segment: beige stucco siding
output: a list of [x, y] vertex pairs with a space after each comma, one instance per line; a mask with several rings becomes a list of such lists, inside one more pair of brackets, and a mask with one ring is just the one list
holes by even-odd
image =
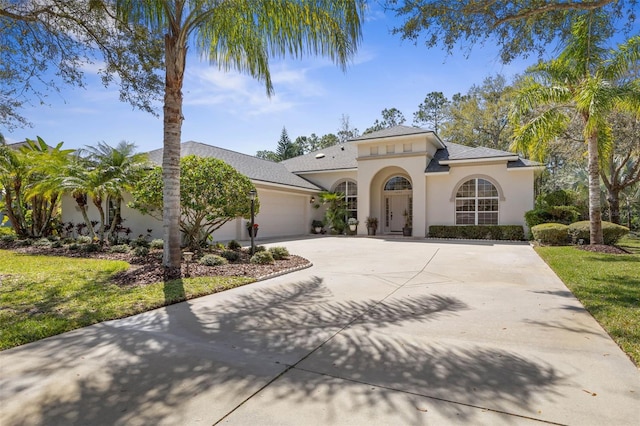
[[426, 178], [426, 223], [427, 227], [434, 225], [455, 225], [455, 191], [466, 180], [479, 177], [488, 179], [497, 186], [501, 196], [499, 203], [499, 225], [525, 225], [524, 213], [533, 208], [534, 202], [533, 186], [534, 172], [532, 168], [513, 170], [507, 169], [506, 164], [487, 164], [483, 165], [460, 165], [452, 166], [448, 174], [428, 174]]

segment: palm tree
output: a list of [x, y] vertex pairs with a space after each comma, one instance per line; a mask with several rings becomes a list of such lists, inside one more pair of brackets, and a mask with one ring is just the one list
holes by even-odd
[[599, 150], [606, 151], [610, 139], [611, 127], [607, 120], [608, 115], [614, 108], [640, 115], [640, 82], [636, 79], [624, 79], [640, 58], [640, 36], [635, 36], [615, 50], [607, 51], [601, 47], [610, 30], [603, 26], [604, 18], [595, 12], [582, 15], [572, 24], [571, 36], [557, 59], [535, 65], [528, 70], [530, 75], [516, 95], [511, 118], [516, 126], [512, 149], [527, 153], [535, 159], [543, 159], [550, 141], [561, 135], [571, 122], [572, 113], [576, 114], [582, 125], [582, 134], [587, 145], [588, 155], [590, 240], [591, 244], [603, 244], [601, 216]]
[[193, 44], [201, 54], [224, 70], [236, 69], [264, 82], [268, 95], [273, 92], [268, 60], [272, 56], [283, 57], [287, 55], [299, 57], [306, 53], [327, 55], [343, 68], [354, 52], [361, 37], [363, 0], [300, 0], [296, 1], [248, 0], [222, 1], [214, 0], [116, 0], [117, 14], [125, 21], [143, 22], [154, 32], [165, 33], [165, 72], [163, 160], [163, 221], [165, 245], [163, 263], [165, 267], [178, 267], [180, 263], [180, 170], [179, 166], [183, 99], [182, 90], [188, 44]]
[[123, 199], [123, 193], [128, 190], [131, 190], [133, 185], [141, 175], [147, 165], [147, 159], [146, 154], [136, 153], [136, 145], [122, 140], [116, 147], [112, 147], [104, 142], [100, 142], [95, 146], [87, 146], [80, 152], [104, 178], [105, 191], [107, 191], [106, 195], [113, 201], [115, 210], [113, 218], [109, 224], [109, 234], [113, 236], [115, 234], [117, 226], [121, 223], [121, 207]]

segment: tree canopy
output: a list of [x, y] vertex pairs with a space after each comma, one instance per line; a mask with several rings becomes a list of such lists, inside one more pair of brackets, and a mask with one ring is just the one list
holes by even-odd
[[541, 55], [548, 50], [548, 46], [557, 40], [566, 40], [571, 34], [571, 24], [580, 15], [589, 11], [599, 11], [604, 16], [611, 35], [620, 20], [628, 31], [636, 17], [637, 0], [537, 0], [493, 1], [462, 0], [458, 1], [440, 0], [386, 0], [387, 6], [403, 19], [403, 23], [394, 29], [392, 33], [400, 34], [403, 38], [416, 41], [421, 40], [430, 48], [442, 45], [450, 53], [458, 43], [464, 44], [470, 51], [471, 46], [489, 41], [498, 45], [502, 61], [507, 63], [519, 56], [526, 56], [531, 53]]

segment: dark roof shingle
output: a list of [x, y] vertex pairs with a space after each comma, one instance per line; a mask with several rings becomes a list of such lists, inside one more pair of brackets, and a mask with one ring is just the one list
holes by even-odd
[[335, 145], [316, 151], [300, 156], [285, 160], [281, 162], [289, 171], [293, 173], [334, 170], [357, 169], [357, 145], [353, 143], [347, 142], [348, 143]]

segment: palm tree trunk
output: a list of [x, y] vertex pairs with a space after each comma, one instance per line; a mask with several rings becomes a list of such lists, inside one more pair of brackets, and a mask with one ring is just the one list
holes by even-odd
[[590, 231], [590, 244], [604, 244], [602, 227], [600, 195], [600, 184], [599, 161], [597, 134], [593, 133], [588, 138], [588, 174], [589, 196], [589, 209]]
[[163, 263], [164, 267], [179, 268], [181, 263], [180, 236], [180, 153], [183, 96], [181, 91], [185, 66], [186, 47], [182, 45], [177, 35], [165, 35], [165, 51], [166, 73], [164, 107], [164, 146], [162, 167], [163, 183], [163, 228], [164, 242]]

